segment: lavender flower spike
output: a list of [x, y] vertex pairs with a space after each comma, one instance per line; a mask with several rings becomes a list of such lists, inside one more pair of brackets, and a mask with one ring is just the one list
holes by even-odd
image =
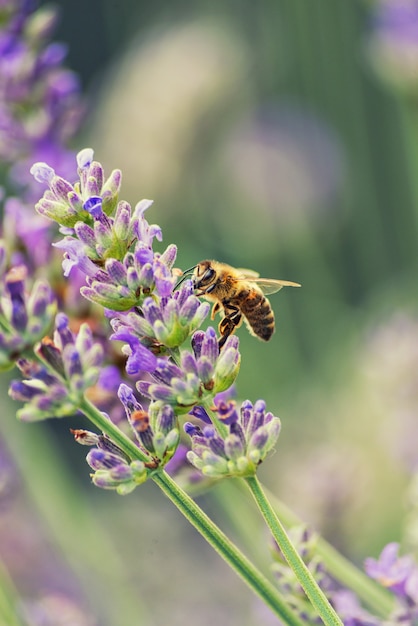
[[[231, 406], [227, 413], [227, 419], [223, 421], [228, 425], [228, 434], [222, 439], [212, 426], [206, 426], [202, 429], [189, 423], [185, 423], [185, 432], [190, 435], [192, 442], [192, 450], [188, 452], [187, 457], [190, 463], [205, 475], [218, 478], [228, 476], [251, 476], [255, 474], [257, 468], [274, 446], [280, 433], [280, 419], [265, 411], [264, 401], [258, 401], [253, 405], [248, 401], [243, 403], [239, 414], [232, 407], [236, 404], [231, 401]], [[221, 421], [225, 410], [222, 405], [222, 413], [217, 414]]]
[[408, 580], [412, 575], [416, 573], [416, 567], [411, 556], [407, 555], [400, 557], [398, 556], [399, 544], [395, 543], [389, 543], [383, 549], [378, 560], [371, 558], [366, 559], [365, 564], [365, 569], [368, 575], [379, 582], [384, 586], [391, 590], [399, 597], [405, 597]]
[[151, 403], [148, 411], [145, 411], [139, 403], [132, 389], [125, 384], [121, 384], [118, 393], [119, 398], [124, 406], [128, 420], [137, 439], [139, 445], [143, 452], [149, 456], [150, 460], [148, 465], [150, 469], [154, 469], [164, 466], [173, 456], [177, 448], [180, 439], [177, 418], [171, 406], [160, 403]]
[[5, 273], [5, 247], [0, 241], [0, 255], [3, 260], [0, 278], [0, 369], [6, 369], [12, 366], [14, 362], [43, 337], [49, 328], [56, 310], [56, 303], [49, 285], [44, 281], [39, 281], [34, 284], [31, 291], [27, 291], [26, 279], [27, 271], [25, 266], [16, 267]]
[[103, 350], [100, 344], [94, 342], [91, 331], [87, 324], [82, 325], [77, 335], [73, 335], [69, 328], [69, 320], [63, 313], [56, 315], [56, 328], [53, 341], [47, 338], [43, 339], [36, 349], [36, 353], [44, 363], [45, 368], [30, 362], [19, 360], [18, 365], [27, 379], [23, 381], [13, 381], [9, 391], [12, 398], [25, 402], [25, 407], [19, 410], [17, 416], [24, 420], [30, 421], [46, 419], [50, 417], [61, 417], [76, 413], [80, 402], [84, 395], [85, 391], [96, 383], [100, 375], [103, 358]]
[[229, 337], [220, 356], [215, 330], [210, 327], [206, 332], [198, 331], [194, 334], [192, 341], [194, 353], [184, 350], [180, 350], [180, 366], [161, 358], [157, 359], [157, 365], [152, 375], [154, 382], [139, 381], [136, 386], [142, 394], [156, 401], [161, 401], [174, 407], [176, 412], [183, 413], [190, 411], [195, 405], [200, 405], [206, 400], [211, 401], [218, 392], [224, 391], [232, 385], [238, 374], [240, 362], [240, 357], [238, 349], [238, 337]]
[[156, 352], [161, 352], [161, 347], [173, 349], [182, 345], [185, 341], [201, 324], [209, 312], [209, 303], [201, 302], [193, 293], [190, 281], [175, 292], [171, 298], [164, 298], [157, 302], [152, 298], [145, 298], [142, 308], [143, 317], [135, 313], [129, 313], [122, 317], [116, 318], [111, 322], [115, 332], [111, 339], [118, 339], [121, 332], [126, 332], [137, 338], [142, 344], [148, 346]]

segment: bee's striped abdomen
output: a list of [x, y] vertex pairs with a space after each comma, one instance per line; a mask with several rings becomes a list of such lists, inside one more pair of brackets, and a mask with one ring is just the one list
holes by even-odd
[[244, 315], [251, 332], [264, 341], [268, 341], [274, 333], [275, 324], [273, 311], [269, 302], [262, 292], [256, 289], [242, 291], [237, 298], [241, 312]]

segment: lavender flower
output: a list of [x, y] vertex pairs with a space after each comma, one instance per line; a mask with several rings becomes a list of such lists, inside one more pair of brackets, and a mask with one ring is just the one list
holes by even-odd
[[166, 404], [158, 403], [152, 403], [146, 412], [136, 398], [131, 388], [124, 384], [121, 384], [119, 389], [118, 396], [124, 407], [129, 422], [140, 447], [150, 458], [149, 468], [151, 469], [162, 466], [170, 460], [176, 451], [179, 441], [179, 433], [177, 417], [172, 407]]
[[142, 316], [132, 312], [118, 318], [114, 318], [111, 322], [115, 332], [110, 338], [114, 340], [127, 340], [126, 337], [137, 338], [140, 343], [148, 347], [155, 353], [164, 352], [164, 348], [174, 349], [182, 345], [185, 341], [202, 323], [209, 311], [210, 305], [199, 300], [193, 293], [191, 281], [187, 281], [184, 285], [169, 298], [162, 298], [158, 303], [152, 298], [145, 298], [142, 307]]
[[[238, 476], [250, 476], [255, 474], [258, 466], [264, 459], [275, 444], [279, 435], [281, 426], [279, 418], [265, 411], [265, 401], [259, 400], [253, 405], [248, 401], [243, 402], [239, 413], [235, 411], [228, 411], [228, 432], [225, 437], [217, 431], [214, 426], [206, 426], [202, 429], [198, 426], [187, 422], [184, 427], [187, 434], [192, 438], [192, 449], [187, 456], [188, 460], [205, 475], [213, 477]], [[218, 419], [222, 420], [222, 414], [218, 413]]]
[[156, 367], [151, 376], [155, 382], [139, 381], [137, 387], [140, 393], [153, 400], [169, 404], [175, 408], [176, 412], [183, 413], [188, 412], [193, 406], [213, 398], [217, 393], [225, 390], [233, 384], [238, 374], [240, 363], [240, 355], [238, 349], [239, 341], [237, 337], [231, 335], [226, 342], [220, 355], [215, 330], [210, 327], [206, 332], [198, 331], [193, 335], [192, 341], [193, 353], [181, 349], [179, 365], [165, 359], [158, 358]]
[[412, 575], [416, 576], [416, 566], [411, 556], [407, 555], [400, 557], [398, 556], [399, 544], [395, 543], [389, 543], [383, 549], [378, 560], [371, 558], [366, 559], [365, 564], [365, 569], [368, 575], [376, 580], [381, 584], [394, 592], [400, 598], [406, 597], [407, 593], [407, 585]]
[[0, 35], [0, 156], [2, 162], [13, 165], [11, 176], [16, 183], [25, 187], [30, 181], [27, 174], [29, 168], [28, 159], [41, 160], [47, 159], [67, 175], [73, 175], [72, 153], [65, 148], [66, 140], [74, 135], [80, 124], [84, 108], [80, 101], [78, 79], [73, 73], [61, 66], [66, 53], [64, 45], [47, 42], [57, 21], [57, 10], [50, 7], [44, 7], [34, 10], [34, 3], [10, 0], [2, 2], [2, 31]]
[[351, 591], [347, 589], [340, 589], [333, 592], [331, 596], [331, 603], [343, 621], [344, 626], [377, 626], [382, 623], [379, 619], [371, 615], [363, 608], [361, 606], [356, 595]]
[[45, 419], [52, 417], [62, 417], [71, 415], [77, 412], [80, 400], [83, 396], [85, 391], [96, 383], [99, 377], [103, 358], [103, 350], [101, 346], [93, 341], [91, 332], [87, 324], [83, 324], [75, 337], [69, 328], [69, 319], [62, 312], [56, 316], [56, 329], [54, 335], [54, 342], [49, 339], [44, 339], [35, 350], [44, 363], [45, 367], [33, 362], [20, 359], [17, 365], [27, 379], [22, 381], [12, 381], [8, 394], [15, 400], [26, 402], [25, 406], [17, 412], [17, 416], [24, 421], [33, 421]]
[[64, 251], [63, 267], [65, 276], [69, 275], [72, 268], [77, 267], [85, 274], [87, 284], [81, 288], [81, 294], [87, 299], [113, 311], [125, 311], [142, 304], [145, 298], [154, 293], [162, 298], [170, 295], [176, 280], [172, 270], [176, 255], [176, 246], [170, 245], [163, 253], [153, 252], [153, 239], [162, 240], [161, 229], [156, 225], [150, 225], [144, 217], [144, 212], [153, 203], [147, 199], [139, 202], [133, 211], [127, 202], [118, 201], [121, 179], [120, 171], [114, 170], [106, 181], [102, 166], [93, 160], [93, 150], [84, 148], [77, 156], [79, 181], [73, 184], [58, 175], [45, 163], [36, 163], [30, 170], [37, 181], [47, 183], [49, 187], [36, 206], [37, 212], [61, 224], [65, 237], [54, 245]]
[[56, 304], [49, 285], [44, 281], [36, 281], [29, 293], [27, 290], [26, 279], [27, 271], [25, 266], [15, 267], [6, 272], [6, 256], [4, 243], [0, 241], [0, 369], [8, 368], [43, 336], [49, 328], [56, 310]]
[[372, 12], [372, 27], [367, 46], [369, 57], [374, 68], [380, 77], [386, 82], [399, 89], [417, 93], [418, 83], [418, 0], [380, 0], [374, 4]]

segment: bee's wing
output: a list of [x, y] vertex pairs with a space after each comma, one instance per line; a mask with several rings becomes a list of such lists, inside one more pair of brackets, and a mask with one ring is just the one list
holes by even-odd
[[253, 270], [248, 269], [244, 268], [236, 268], [238, 273], [240, 274], [240, 279], [247, 280], [255, 280], [253, 279], [260, 277], [259, 273]]
[[273, 294], [277, 292], [284, 287], [289, 286], [294, 287], [298, 287], [302, 286], [298, 283], [290, 281], [273, 279], [253, 278], [248, 278], [253, 282], [260, 288], [265, 295]]

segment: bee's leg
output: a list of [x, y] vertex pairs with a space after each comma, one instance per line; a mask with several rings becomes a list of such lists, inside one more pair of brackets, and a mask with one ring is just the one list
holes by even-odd
[[224, 302], [223, 304], [225, 313], [224, 317], [221, 321], [219, 325], [219, 331], [221, 335], [219, 342], [218, 341], [220, 350], [225, 343], [227, 339], [235, 330], [240, 324], [242, 320], [242, 316], [240, 312], [238, 307]]
[[211, 320], [215, 320], [214, 319], [216, 315], [219, 311], [221, 307], [220, 303], [218, 302], [217, 302], [213, 305], [211, 313]]

